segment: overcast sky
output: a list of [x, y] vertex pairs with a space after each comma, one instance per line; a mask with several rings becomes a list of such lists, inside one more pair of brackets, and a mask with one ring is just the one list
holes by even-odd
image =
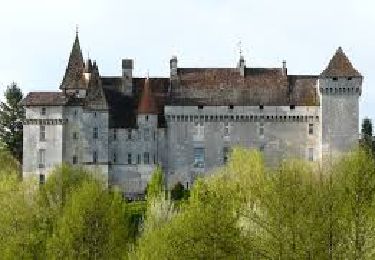
[[8, 1], [2, 0], [0, 8], [0, 89], [2, 93], [6, 85], [13, 81], [17, 82], [25, 92], [40, 90], [57, 91], [63, 76], [74, 38], [76, 24], [79, 24], [79, 34], [84, 56], [97, 60], [102, 75], [120, 75], [122, 58], [135, 58], [135, 75], [144, 77], [149, 70], [151, 76], [165, 76], [169, 74], [169, 60], [172, 55], [178, 55], [179, 67], [234, 67], [239, 57], [238, 41], [241, 40], [247, 66], [262, 67], [280, 67], [283, 59], [287, 60], [288, 74], [319, 74], [326, 66], [338, 46], [342, 46], [354, 65], [365, 77], [360, 105], [361, 117], [368, 116], [375, 120], [375, 1], [371, 0], [256, 0], [159, 0], [155, 1], [131, 0], [66, 0], [62, 1], [46, 0], [16, 0]]

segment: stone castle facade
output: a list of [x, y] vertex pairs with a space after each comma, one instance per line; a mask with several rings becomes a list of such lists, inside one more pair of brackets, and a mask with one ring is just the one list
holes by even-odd
[[153, 170], [159, 165], [163, 169], [169, 187], [179, 181], [189, 188], [195, 178], [216, 167], [225, 164], [232, 147], [237, 145], [262, 150], [267, 165], [276, 165], [281, 159], [291, 156], [321, 163], [327, 156], [348, 151], [358, 143], [359, 101], [363, 77], [353, 66], [341, 48], [337, 50], [324, 71], [319, 75], [289, 75], [285, 63], [279, 68], [255, 68], [246, 66], [242, 55], [237, 66], [232, 68], [179, 68], [175, 56], [170, 61], [170, 78], [141, 78], [133, 76], [133, 60], [127, 59], [122, 60], [122, 76], [100, 76], [97, 64], [90, 60], [84, 61], [77, 33], [59, 92], [30, 92], [23, 102], [26, 109], [26, 119], [24, 123], [23, 158], [23, 177], [37, 176], [43, 183], [53, 167], [64, 162], [76, 165], [82, 165], [101, 174], [109, 186], [119, 188], [129, 197], [142, 194]]

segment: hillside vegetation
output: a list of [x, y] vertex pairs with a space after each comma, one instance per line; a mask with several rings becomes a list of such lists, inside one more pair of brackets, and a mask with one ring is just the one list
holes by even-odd
[[332, 163], [330, 167], [321, 168], [303, 161], [289, 160], [282, 162], [277, 169], [265, 168], [261, 153], [238, 148], [233, 151], [229, 162], [209, 177], [196, 180], [190, 193], [183, 190], [180, 184], [172, 193], [165, 191], [163, 175], [159, 168], [155, 173], [147, 188], [147, 202], [125, 202], [119, 193], [107, 190], [103, 184], [84, 169], [63, 165], [54, 170], [43, 186], [30, 180], [19, 181], [19, 166], [9, 153], [0, 151], [0, 259], [293, 259], [375, 259], [375, 162], [371, 154], [363, 150], [355, 151]]

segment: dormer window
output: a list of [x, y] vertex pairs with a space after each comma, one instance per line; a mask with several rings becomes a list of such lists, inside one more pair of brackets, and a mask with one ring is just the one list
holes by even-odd
[[264, 105], [259, 105], [259, 109], [262, 110], [264, 109]]
[[290, 110], [294, 110], [295, 109], [295, 105], [290, 105]]
[[335, 77], [334, 76], [333, 81], [337, 81], [338, 79], [339, 78]]
[[198, 109], [203, 109], [204, 106], [202, 105], [198, 105]]

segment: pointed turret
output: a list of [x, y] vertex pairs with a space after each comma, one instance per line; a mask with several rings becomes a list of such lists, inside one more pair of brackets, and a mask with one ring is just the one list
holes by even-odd
[[138, 107], [138, 114], [148, 114], [150, 115], [155, 114], [153, 115], [157, 114], [157, 108], [155, 100], [153, 95], [151, 91], [149, 80], [150, 79], [146, 78], [145, 81], [144, 87], [141, 96], [140, 101]]
[[343, 51], [341, 47], [339, 47], [334, 55], [331, 59], [327, 67], [321, 74], [322, 77], [362, 77], [362, 75], [355, 69], [350, 61], [346, 55]]
[[78, 32], [76, 32], [76, 36], [70, 55], [67, 67], [65, 73], [64, 77], [60, 86], [60, 89], [86, 89], [87, 85], [85, 80], [84, 75], [85, 66], [81, 50], [79, 41]]

